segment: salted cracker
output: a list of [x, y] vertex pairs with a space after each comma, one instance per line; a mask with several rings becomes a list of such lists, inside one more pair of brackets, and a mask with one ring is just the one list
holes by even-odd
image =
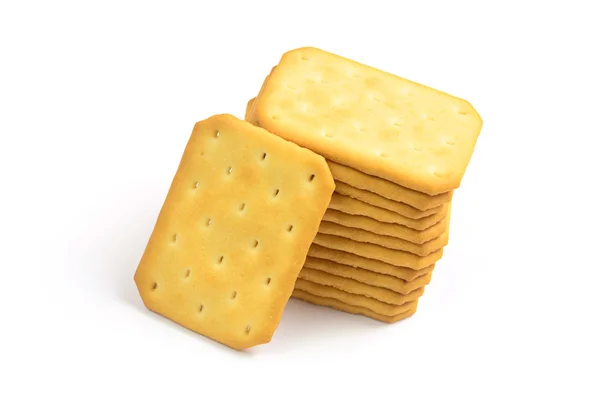
[[292, 296], [297, 299], [303, 300], [310, 303], [331, 308], [353, 314], [361, 315], [383, 322], [390, 323], [394, 323], [410, 317], [416, 313], [418, 302], [417, 300], [406, 306], [407, 310], [394, 316], [387, 316], [376, 313], [368, 309], [358, 306], [353, 306], [335, 299], [318, 296], [301, 290], [295, 289], [293, 292]]
[[251, 124], [255, 125], [255, 123], [251, 122], [256, 120], [249, 120], [251, 113], [251, 111], [255, 101], [255, 98], [251, 98], [247, 103], [245, 113], [245, 119], [246, 121], [251, 123]]
[[324, 158], [230, 115], [216, 115], [195, 125], [145, 251], [134, 276], [135, 282], [144, 303], [149, 309], [185, 327], [236, 349], [242, 349], [269, 342], [280, 320], [283, 309], [293, 290], [295, 282], [334, 188], [334, 183]]
[[350, 167], [328, 160], [328, 164], [335, 180], [339, 181], [365, 191], [369, 191], [378, 196], [383, 197], [396, 202], [401, 202], [423, 211], [438, 207], [452, 200], [453, 191], [434, 195], [430, 195], [407, 188], [381, 178], [369, 175]]
[[374, 206], [348, 196], [345, 196], [335, 192], [332, 197], [330, 204], [330, 208], [340, 211], [347, 214], [365, 216], [382, 222], [403, 225], [416, 230], [424, 230], [429, 228], [445, 218], [448, 204], [444, 204], [441, 211], [420, 219], [412, 219], [391, 211], [378, 207]]
[[262, 87], [252, 110], [259, 125], [274, 133], [322, 155], [326, 158], [411, 189], [432, 195], [448, 192], [459, 187], [471, 157], [482, 126], [482, 119], [469, 102], [442, 92], [316, 48], [300, 48], [285, 53]]
[[406, 294], [414, 290], [429, 284], [432, 276], [432, 272], [424, 274], [410, 281], [406, 281], [396, 277], [342, 264], [328, 260], [307, 256], [302, 272], [306, 269], [313, 269], [317, 270], [341, 277], [354, 280], [367, 285], [388, 289], [402, 294]]
[[327, 260], [358, 269], [364, 269], [378, 274], [387, 275], [410, 282], [434, 270], [435, 264], [416, 270], [411, 268], [392, 265], [378, 260], [360, 256], [349, 252], [330, 248], [313, 243], [310, 248], [308, 255], [311, 257], [323, 259]]
[[407, 302], [407, 296], [410, 296], [412, 292], [424, 287], [429, 281], [425, 284], [417, 287], [405, 293], [401, 293], [385, 288], [359, 282], [350, 278], [346, 278], [329, 273], [325, 271], [304, 267], [302, 269], [298, 278], [322, 285], [329, 286], [343, 291], [376, 299], [380, 301], [394, 305], [401, 305]]
[[[369, 175], [347, 166], [328, 160], [328, 164], [336, 182], [336, 190], [340, 193], [389, 210], [394, 211], [411, 218], [416, 219], [438, 212], [441, 205], [451, 201], [454, 191], [434, 195], [430, 195], [401, 186], [387, 180]], [[257, 98], [251, 98], [246, 105], [245, 119], [257, 126], [257, 120], [253, 109]]]
[[294, 289], [306, 291], [314, 295], [335, 299], [354, 306], [360, 306], [380, 314], [388, 316], [393, 316], [403, 312], [410, 308], [412, 303], [418, 300], [424, 292], [424, 288], [417, 289], [406, 295], [406, 300], [401, 304], [391, 304], [372, 298], [362, 295], [354, 294], [332, 287], [316, 283], [298, 278]]
[[423, 244], [438, 237], [446, 231], [446, 222], [441, 221], [427, 229], [423, 230], [415, 230], [402, 225], [383, 222], [364, 216], [347, 214], [333, 209], [328, 209], [325, 214], [323, 220], [346, 226], [365, 230], [380, 235], [393, 237], [409, 241], [418, 244]]
[[319, 228], [319, 233], [344, 237], [356, 241], [374, 244], [394, 250], [400, 250], [412, 253], [421, 256], [426, 256], [446, 246], [448, 242], [448, 233], [443, 233], [437, 237], [422, 244], [416, 244], [406, 240], [389, 236], [381, 235], [357, 228], [349, 227], [326, 221], [323, 221]]

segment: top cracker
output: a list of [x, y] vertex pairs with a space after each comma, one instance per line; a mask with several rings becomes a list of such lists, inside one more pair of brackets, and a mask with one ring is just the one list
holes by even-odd
[[269, 342], [280, 320], [284, 308], [293, 291], [295, 282], [331, 197], [334, 187], [333, 179], [323, 157], [230, 115], [217, 115], [196, 124], [134, 278], [145, 305], [150, 309], [190, 329], [234, 348], [241, 349]]
[[433, 195], [458, 188], [469, 162], [482, 126], [482, 119], [468, 102], [439, 91], [327, 52], [313, 48], [300, 48], [284, 54], [279, 64], [274, 68], [253, 105], [253, 116], [258, 124], [271, 132], [312, 150], [334, 161], [412, 189]]

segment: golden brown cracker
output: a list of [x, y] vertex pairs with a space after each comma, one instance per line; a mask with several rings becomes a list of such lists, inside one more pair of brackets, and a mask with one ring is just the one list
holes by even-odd
[[324, 158], [230, 115], [216, 115], [195, 125], [145, 251], [134, 276], [135, 282], [144, 303], [149, 309], [185, 327], [236, 349], [242, 349], [269, 342], [278, 324], [285, 305], [293, 290], [295, 282], [334, 188], [334, 183]]
[[458, 188], [471, 157], [481, 129], [482, 119], [468, 101], [316, 48], [300, 48], [285, 53], [264, 84], [253, 107], [253, 112], [259, 124], [271, 132], [320, 154], [331, 160], [417, 191], [435, 195]]

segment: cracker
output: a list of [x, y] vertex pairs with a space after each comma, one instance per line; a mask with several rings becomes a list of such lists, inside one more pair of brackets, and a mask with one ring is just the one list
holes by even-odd
[[470, 103], [464, 100], [342, 57], [314, 48], [301, 48], [285, 53], [258, 95], [253, 110], [259, 124], [271, 132], [312, 150], [331, 160], [412, 189], [432, 195], [447, 192], [458, 188], [471, 157], [482, 126], [482, 120]]
[[374, 206], [388, 210], [412, 219], [420, 219], [439, 212], [443, 210], [443, 205], [438, 206], [425, 211], [419, 210], [407, 204], [400, 202], [391, 200], [366, 190], [362, 190], [342, 182], [336, 180], [336, 187], [335, 191], [343, 195], [348, 196]]
[[[388, 209], [414, 219], [418, 219], [438, 211], [441, 205], [451, 201], [453, 195], [453, 191], [432, 195], [413, 190], [378, 177], [372, 176], [350, 167], [328, 160], [328, 164], [336, 182], [336, 191], [346, 195], [377, 206]], [[257, 126], [258, 124], [254, 111], [256, 97], [249, 100], [246, 107], [245, 120]], [[382, 199], [388, 199], [396, 205]]]
[[329, 273], [325, 271], [315, 269], [304, 266], [299, 274], [299, 278], [319, 284], [328, 286], [357, 295], [361, 295], [379, 300], [383, 302], [395, 305], [401, 305], [407, 302], [407, 296], [414, 291], [424, 287], [429, 283], [431, 277], [431, 273], [418, 280], [423, 281], [422, 286], [412, 282], [410, 285], [417, 285], [413, 288], [403, 293], [391, 290], [386, 288], [363, 283], [350, 278], [346, 278]]
[[251, 98], [247, 103], [245, 113], [245, 120], [253, 124], [251, 120], [249, 120], [250, 114], [255, 101], [255, 98]]
[[380, 235], [364, 230], [356, 228], [348, 227], [331, 222], [323, 221], [319, 228], [319, 233], [349, 238], [350, 240], [374, 244], [394, 250], [400, 250], [412, 253], [421, 256], [426, 256], [446, 246], [448, 242], [448, 233], [443, 233], [437, 237], [423, 244], [416, 244], [409, 241], [389, 236]]
[[435, 208], [452, 200], [453, 192], [447, 192], [432, 196], [396, 184], [387, 180], [372, 176], [350, 167], [329, 160], [327, 161], [335, 180], [342, 182], [362, 190], [371, 192], [381, 197], [397, 202], [401, 202], [423, 211], [433, 208]]
[[379, 300], [361, 295], [349, 293], [343, 290], [301, 279], [296, 279], [295, 289], [304, 291], [318, 296], [336, 299], [350, 305], [363, 307], [382, 315], [393, 316], [403, 312], [410, 308], [414, 303], [425, 292], [423, 287], [405, 295], [406, 299], [402, 304], [391, 304], [383, 302]]
[[406, 267], [396, 266], [377, 260], [360, 256], [344, 251], [329, 248], [313, 243], [309, 250], [309, 257], [324, 259], [355, 268], [367, 270], [376, 273], [390, 276], [410, 282], [434, 270], [435, 264], [417, 270]]
[[301, 272], [305, 269], [314, 269], [341, 277], [354, 280], [365, 284], [388, 289], [399, 293], [404, 294], [426, 285], [430, 282], [432, 275], [431, 271], [410, 281], [406, 281], [396, 277], [346, 265], [323, 259], [315, 258], [308, 256]]
[[445, 217], [446, 213], [447, 204], [445, 204], [443, 209], [439, 212], [420, 219], [411, 219], [394, 212], [368, 204], [356, 199], [336, 193], [334, 193], [331, 200], [329, 208], [331, 208], [348, 214], [365, 216], [382, 222], [403, 225], [416, 230], [424, 230], [434, 225], [439, 222]]
[[380, 235], [394, 237], [412, 242], [416, 244], [423, 244], [441, 235], [446, 229], [446, 222], [441, 221], [427, 229], [420, 231], [412, 229], [402, 225], [380, 222], [374, 219], [364, 216], [347, 214], [333, 209], [328, 209], [325, 214], [323, 220], [339, 224], [344, 226], [362, 229]]
[[334, 183], [325, 161], [322, 157], [229, 115], [217, 115], [196, 124], [186, 148], [134, 278], [141, 297], [148, 309], [164, 316], [185, 327], [236, 349], [242, 349], [269, 342], [279, 322], [283, 309], [293, 290], [294, 284], [334, 188]]
[[293, 292], [292, 297], [314, 304], [331, 308], [353, 314], [363, 315], [382, 322], [393, 323], [407, 318], [416, 313], [418, 301], [415, 301], [407, 311], [398, 314], [394, 316], [385, 316], [374, 312], [368, 309], [362, 307], [350, 305], [335, 299], [317, 296], [304, 291], [295, 289]]
[[326, 234], [318, 233], [314, 239], [314, 243], [329, 248], [352, 253], [356, 255], [381, 261], [396, 266], [407, 267], [418, 270], [432, 265], [442, 257], [443, 252], [443, 248], [436, 251], [426, 256], [420, 256], [404, 251], [390, 249], [374, 244], [356, 241], [348, 238]]

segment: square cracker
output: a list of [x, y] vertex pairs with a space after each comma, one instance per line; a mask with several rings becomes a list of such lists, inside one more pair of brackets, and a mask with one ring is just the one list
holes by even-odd
[[330, 248], [313, 243], [309, 250], [309, 257], [318, 258], [323, 259], [354, 268], [367, 270], [378, 274], [387, 275], [410, 282], [434, 270], [435, 264], [417, 270], [411, 268], [392, 265], [378, 260], [360, 256], [349, 252]]
[[395, 305], [400, 305], [406, 303], [408, 297], [412, 292], [421, 288], [427, 285], [431, 278], [431, 273], [420, 278], [418, 283], [410, 283], [409, 286], [413, 288], [402, 293], [386, 288], [363, 283], [356, 280], [335, 275], [324, 270], [319, 270], [305, 266], [304, 265], [298, 277], [301, 279], [328, 286], [354, 294], [361, 295], [376, 299], [380, 301]]
[[252, 107], [253, 116], [261, 127], [324, 156], [328, 159], [409, 188], [432, 195], [448, 192], [459, 187], [481, 130], [482, 120], [470, 103], [462, 99], [316, 48], [301, 48], [285, 53], [264, 84]]
[[192, 330], [236, 349], [242, 349], [269, 342], [278, 324], [285, 305], [292, 293], [294, 284], [334, 189], [334, 182], [325, 161], [322, 157], [230, 115], [217, 115], [196, 124], [187, 145], [167, 196], [134, 278], [141, 297], [148, 308]]
[[448, 242], [448, 234], [443, 232], [437, 237], [422, 244], [418, 244], [402, 239], [394, 237], [376, 234], [359, 228], [349, 227], [327, 221], [323, 221], [319, 228], [319, 233], [324, 234], [345, 237], [355, 241], [375, 244], [389, 249], [405, 251], [420, 256], [426, 256], [446, 246]]
[[[336, 191], [372, 204], [395, 211], [403, 215], [416, 219], [420, 217], [427, 216], [426, 212], [433, 209], [432, 213], [443, 204], [452, 200], [453, 191], [443, 193], [435, 195], [430, 195], [410, 189], [378, 177], [372, 176], [350, 167], [328, 160], [328, 164], [336, 183]], [[253, 109], [256, 98], [252, 98], [247, 104], [244, 119], [253, 124], [258, 125]], [[354, 195], [342, 190], [346, 185], [355, 189]], [[381, 199], [389, 199], [397, 204], [393, 205]], [[366, 192], [373, 194], [368, 196]], [[362, 193], [361, 197], [356, 195]]]
[[409, 241], [416, 244], [423, 244], [441, 235], [446, 229], [446, 222], [441, 221], [427, 229], [421, 231], [412, 229], [402, 225], [383, 222], [364, 216], [347, 214], [333, 209], [328, 209], [325, 214], [323, 220], [341, 225], [360, 229], [384, 236], [390, 236]]
[[341, 277], [354, 280], [364, 284], [384, 288], [404, 294], [426, 285], [430, 282], [432, 275], [432, 271], [415, 278], [409, 282], [402, 279], [385, 274], [378, 273], [364, 269], [334, 262], [329, 260], [322, 259], [308, 256], [306, 260], [302, 272], [306, 269], [313, 269], [317, 270]]
[[382, 322], [393, 323], [408, 318], [416, 313], [418, 301], [414, 301], [412, 304], [407, 306], [407, 310], [394, 316], [387, 316], [376, 313], [368, 309], [358, 306], [354, 306], [335, 299], [318, 296], [301, 290], [295, 289], [292, 295], [293, 297], [316, 305], [329, 307], [341, 311], [353, 314], [362, 315]]
[[419, 299], [425, 291], [423, 287], [413, 291], [405, 296], [405, 300], [400, 304], [391, 304], [372, 298], [362, 295], [350, 293], [336, 288], [309, 281], [300, 278], [296, 280], [295, 289], [305, 291], [318, 296], [336, 299], [351, 305], [363, 307], [380, 314], [390, 316], [396, 315], [405, 311]]

